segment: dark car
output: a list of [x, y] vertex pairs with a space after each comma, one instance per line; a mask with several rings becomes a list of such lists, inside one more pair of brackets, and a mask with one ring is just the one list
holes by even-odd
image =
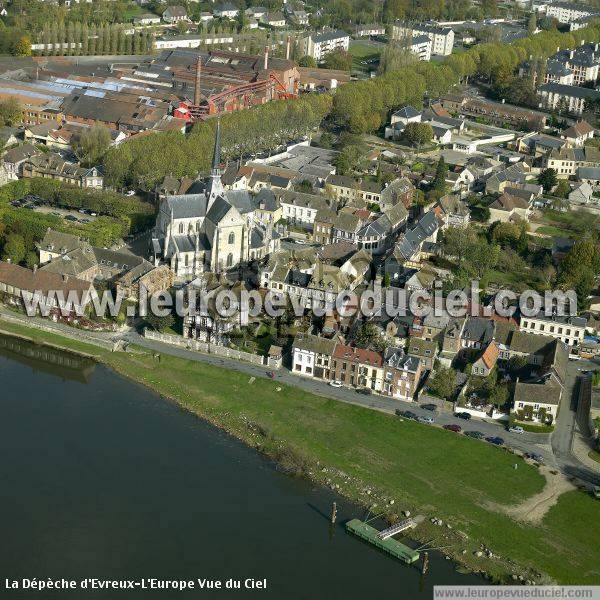
[[500, 446], [504, 445], [504, 441], [503, 438], [496, 436], [486, 437], [486, 441], [490, 443], [495, 445]]
[[466, 420], [470, 420], [471, 418], [471, 414], [467, 412], [456, 412], [454, 416], [461, 419]]
[[529, 459], [539, 463], [543, 463], [544, 461], [543, 457], [539, 454], [531, 452], [526, 452], [525, 457]]
[[422, 404], [421, 407], [422, 408], [426, 410], [432, 411], [436, 411], [438, 406], [432, 403], [427, 403], [429, 404]]
[[358, 388], [356, 389], [356, 393], [357, 393], [365, 395], [370, 395], [372, 394], [372, 390], [369, 388]]
[[414, 412], [406, 410], [401, 410], [397, 409], [396, 411], [396, 415], [404, 417], [410, 419], [417, 419], [417, 415]]
[[483, 433], [478, 431], [469, 431], [465, 432], [465, 435], [474, 439], [482, 439], [485, 437]]
[[269, 371], [266, 373], [269, 378], [274, 379], [275, 377], [275, 373], [273, 371]]
[[446, 424], [448, 425], [444, 425], [444, 429], [458, 433], [460, 433], [462, 429], [461, 428], [458, 424]]
[[73, 222], [78, 222], [78, 219], [74, 216], [72, 215], [68, 215], [64, 217], [65, 220]]

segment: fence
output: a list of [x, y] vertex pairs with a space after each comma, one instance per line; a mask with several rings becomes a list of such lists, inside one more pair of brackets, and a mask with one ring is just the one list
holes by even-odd
[[157, 341], [182, 348], [199, 352], [251, 363], [257, 365], [263, 365], [267, 364], [267, 358], [238, 350], [197, 340], [188, 339], [181, 336], [160, 333], [146, 328], [144, 331], [144, 337], [148, 339]]

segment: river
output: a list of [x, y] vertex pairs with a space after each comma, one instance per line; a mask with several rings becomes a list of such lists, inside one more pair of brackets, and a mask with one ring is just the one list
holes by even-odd
[[[484, 581], [475, 575], [461, 575], [440, 555], [432, 552], [429, 571], [424, 578], [417, 568], [404, 566], [345, 533], [343, 522], [364, 515], [360, 508], [309, 482], [289, 477], [253, 450], [155, 394], [100, 365], [9, 338], [0, 338], [0, 542], [0, 590], [5, 598], [118, 598], [267, 597], [285, 600], [315, 598], [324, 599], [432, 598], [433, 584], [480, 584]], [[267, 591], [73, 591], [35, 592], [4, 590], [4, 579], [80, 578], [192, 580], [267, 579]], [[332, 529], [327, 518], [333, 499], [338, 502], [338, 524]]]

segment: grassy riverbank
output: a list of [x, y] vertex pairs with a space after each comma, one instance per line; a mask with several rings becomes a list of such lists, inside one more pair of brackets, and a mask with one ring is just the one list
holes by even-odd
[[[288, 467], [311, 477], [366, 505], [379, 504], [375, 510], [390, 513], [404, 509], [442, 519], [444, 527], [434, 526], [428, 520], [418, 532], [421, 539], [436, 539], [433, 543], [471, 568], [484, 570], [497, 578], [506, 579], [512, 573], [523, 573], [516, 564], [564, 583], [597, 583], [600, 578], [600, 547], [596, 542], [600, 534], [600, 504], [588, 495], [575, 491], [563, 494], [538, 525], [517, 523], [499, 510], [498, 506], [515, 506], [543, 489], [544, 479], [537, 469], [503, 450], [442, 430], [318, 396], [269, 380], [250, 381], [248, 376], [237, 372], [163, 355], [158, 362], [150, 352], [114, 353], [52, 334], [2, 322], [0, 329], [95, 356], [120, 373], [148, 386], [274, 457]], [[493, 552], [494, 558], [474, 556], [483, 544]]]

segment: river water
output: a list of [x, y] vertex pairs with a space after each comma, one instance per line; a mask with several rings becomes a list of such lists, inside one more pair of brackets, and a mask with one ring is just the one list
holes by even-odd
[[[429, 571], [424, 578], [416, 567], [405, 566], [345, 533], [343, 522], [363, 515], [361, 509], [305, 481], [289, 477], [254, 451], [150, 391], [105, 369], [73, 356], [0, 337], [0, 597], [5, 598], [230, 598], [325, 599], [432, 598], [433, 584], [482, 584], [480, 577], [458, 574], [451, 563], [433, 552]], [[267, 590], [169, 591], [39, 591], [5, 590], [5, 579], [35, 578], [109, 579], [220, 580], [267, 579]], [[338, 524], [332, 530], [327, 518], [333, 499], [338, 502]]]

